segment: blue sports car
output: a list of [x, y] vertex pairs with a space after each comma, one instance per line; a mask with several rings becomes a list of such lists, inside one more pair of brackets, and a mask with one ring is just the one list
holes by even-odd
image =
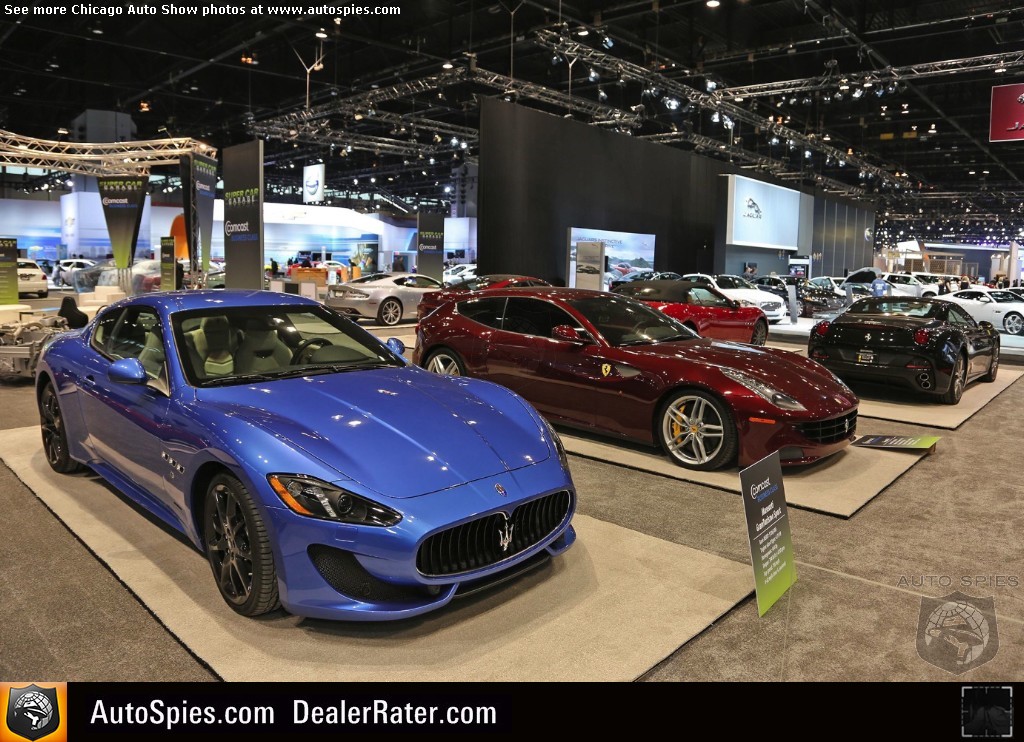
[[491, 383], [433, 374], [406, 363], [400, 340], [383, 344], [351, 321], [308, 299], [269, 292], [187, 291], [135, 297], [106, 307], [84, 330], [61, 335], [46, 348], [37, 367], [36, 384], [45, 454], [53, 470], [68, 474], [86, 464], [134, 500], [184, 534], [206, 555], [223, 598], [236, 612], [252, 617], [282, 606], [293, 614], [329, 619], [390, 620], [421, 614], [519, 573], [567, 550], [574, 541], [575, 490], [558, 436], [528, 403], [512, 392]]

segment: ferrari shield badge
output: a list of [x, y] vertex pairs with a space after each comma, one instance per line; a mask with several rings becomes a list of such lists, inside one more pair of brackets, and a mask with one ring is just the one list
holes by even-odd
[[958, 675], [971, 670], [991, 660], [998, 650], [998, 635], [993, 597], [977, 598], [957, 592], [940, 598], [922, 598], [917, 639], [917, 650], [922, 659], [942, 669]]
[[7, 710], [6, 721], [9, 731], [33, 742], [56, 731], [61, 723], [56, 688], [43, 688], [31, 683], [27, 688], [10, 688]]
[[607, 377], [611, 374], [612, 370], [611, 364], [605, 363], [601, 365], [601, 373], [603, 377]]

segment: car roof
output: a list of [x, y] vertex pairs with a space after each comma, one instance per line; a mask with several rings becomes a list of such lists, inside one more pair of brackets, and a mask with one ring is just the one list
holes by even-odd
[[620, 294], [644, 301], [663, 301], [685, 303], [687, 294], [693, 289], [708, 291], [709, 287], [703, 284], [688, 281], [667, 279], [649, 281], [634, 285], [626, 285], [615, 288], [615, 293]]
[[145, 294], [127, 299], [121, 305], [143, 304], [157, 307], [168, 313], [205, 309], [227, 308], [251, 306], [322, 306], [320, 302], [293, 294], [286, 294], [262, 290], [228, 289], [195, 289]]

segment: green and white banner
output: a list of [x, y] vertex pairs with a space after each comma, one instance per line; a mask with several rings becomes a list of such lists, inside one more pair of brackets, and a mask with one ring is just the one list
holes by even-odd
[[902, 450], [926, 450], [932, 453], [941, 437], [935, 436], [862, 436], [855, 441], [853, 445], [863, 447]]
[[98, 178], [97, 183], [116, 267], [120, 269], [126, 269], [132, 265], [134, 253], [138, 238], [148, 183], [148, 176], [132, 175], [128, 176], [107, 176]]
[[18, 255], [18, 246], [17, 239], [11, 238], [0, 238], [0, 305], [18, 303], [19, 293], [18, 288], [19, 278], [17, 269]]
[[161, 237], [160, 246], [161, 291], [170, 291], [182, 288], [177, 283], [175, 251], [175, 237]]
[[748, 533], [759, 616], [763, 616], [786, 591], [796, 582], [797, 576], [779, 453], [775, 452], [740, 472], [741, 490]]

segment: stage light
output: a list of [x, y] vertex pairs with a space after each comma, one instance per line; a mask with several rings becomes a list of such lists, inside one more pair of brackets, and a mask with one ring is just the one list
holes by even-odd
[[598, 99], [603, 102], [608, 100], [608, 96], [606, 92], [605, 92], [603, 88], [599, 87], [598, 90]]
[[851, 96], [854, 99], [858, 99], [862, 97], [865, 91], [861, 88], [857, 88], [852, 91]]
[[611, 49], [614, 45], [614, 43], [610, 36], [604, 35], [602, 38], [602, 46], [607, 49]]
[[328, 34], [326, 32], [324, 28], [320, 28], [315, 34], [316, 38], [323, 40], [328, 38]]
[[588, 80], [591, 82], [596, 82], [600, 79], [600, 75], [594, 68], [590, 68], [588, 75]]
[[454, 64], [450, 61], [446, 61], [442, 64], [442, 68], [446, 70], [450, 70], [454, 68]]
[[716, 123], [720, 123], [721, 117], [720, 118], [720, 113], [718, 111], [714, 111], [711, 115], [711, 122]]
[[677, 98], [669, 96], [665, 96], [661, 101], [667, 110], [672, 111], [678, 110], [680, 106], [680, 102]]

